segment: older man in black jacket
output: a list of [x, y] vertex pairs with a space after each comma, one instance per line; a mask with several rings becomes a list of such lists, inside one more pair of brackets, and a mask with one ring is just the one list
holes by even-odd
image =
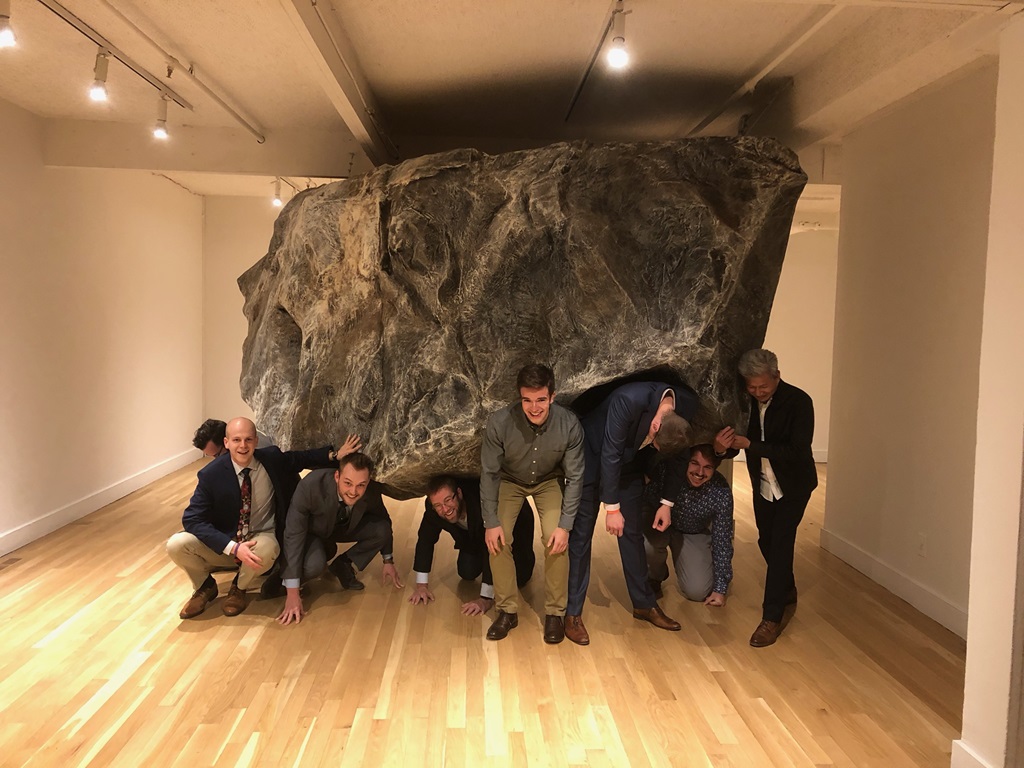
[[753, 349], [743, 354], [738, 364], [739, 373], [745, 380], [751, 407], [746, 436], [742, 436], [725, 429], [716, 442], [732, 448], [723, 455], [735, 455], [739, 449], [744, 449], [751, 483], [754, 511], [759, 535], [758, 544], [767, 565], [761, 622], [749, 640], [753, 647], [764, 647], [775, 643], [782, 631], [784, 610], [798, 600], [793, 565], [796, 533], [810, 497], [818, 482], [812, 451], [814, 416], [812, 399], [804, 391], [781, 380], [776, 354], [764, 349]]

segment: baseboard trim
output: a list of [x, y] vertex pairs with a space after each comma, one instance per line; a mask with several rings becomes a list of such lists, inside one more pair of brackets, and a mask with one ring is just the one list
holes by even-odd
[[827, 449], [813, 449], [812, 452], [815, 463], [827, 463], [827, 459], [828, 453]]
[[196, 460], [195, 449], [191, 449], [149, 467], [131, 476], [58, 509], [51, 511], [7, 531], [0, 532], [0, 556], [5, 555], [30, 543], [115, 501], [176, 470], [186, 466]]
[[916, 580], [878, 559], [873, 555], [826, 529], [820, 531], [820, 546], [856, 569], [894, 594], [905, 600], [923, 613], [941, 624], [962, 638], [966, 638], [967, 626], [967, 610], [953, 604]]
[[965, 744], [962, 738], [952, 741], [951, 768], [996, 768], [995, 764], [985, 761]]

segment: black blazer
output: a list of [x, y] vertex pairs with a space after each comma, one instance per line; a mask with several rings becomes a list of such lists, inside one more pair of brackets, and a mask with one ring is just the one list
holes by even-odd
[[426, 573], [431, 570], [435, 545], [439, 539], [442, 531], [447, 531], [453, 537], [455, 549], [476, 551], [483, 561], [483, 584], [493, 584], [492, 580], [488, 554], [485, 541], [485, 530], [481, 513], [480, 484], [478, 479], [457, 479], [458, 487], [461, 491], [466, 508], [468, 530], [463, 528], [456, 523], [449, 522], [435, 512], [428, 497], [425, 503], [425, 510], [418, 530], [413, 569], [421, 573]]
[[[818, 481], [812, 450], [814, 416], [812, 398], [800, 389], [781, 380], [765, 415], [765, 440], [761, 440], [759, 408], [757, 401], [750, 397], [751, 409], [746, 434], [751, 444], [747, 451], [747, 466], [754, 495], [759, 494], [761, 457], [768, 457], [783, 494], [807, 495], [817, 487]], [[730, 451], [730, 455], [735, 455], [738, 451]]]
[[[197, 487], [182, 517], [184, 530], [194, 535], [213, 551], [220, 553], [236, 535], [241, 505], [240, 485], [229, 453], [223, 453], [199, 471]], [[307, 451], [282, 451], [275, 446], [255, 449], [254, 455], [266, 469], [274, 489], [276, 534], [279, 542], [283, 532], [286, 513], [299, 480], [299, 470], [331, 465], [329, 458], [330, 446]]]

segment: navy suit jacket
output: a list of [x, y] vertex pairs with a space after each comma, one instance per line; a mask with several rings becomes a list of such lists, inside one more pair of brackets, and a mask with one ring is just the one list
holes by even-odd
[[[597, 407], [582, 418], [586, 464], [584, 478], [584, 486], [600, 482], [599, 500], [607, 504], [619, 504], [620, 479], [625, 475], [633, 475], [642, 471], [642, 461], [637, 461], [641, 445], [646, 437], [666, 389], [672, 390], [675, 396], [675, 412], [692, 423], [697, 411], [698, 403], [696, 395], [688, 389], [659, 382], [633, 382], [618, 387]], [[675, 493], [670, 487], [666, 492]], [[681, 474], [676, 480], [682, 482]], [[673, 494], [664, 498], [674, 498]]]
[[[182, 517], [184, 530], [194, 535], [213, 551], [220, 553], [236, 535], [241, 505], [240, 485], [229, 454], [225, 452], [199, 471], [197, 487]], [[286, 514], [293, 494], [299, 483], [299, 470], [333, 465], [328, 457], [330, 446], [312, 450], [284, 452], [273, 446], [254, 450], [254, 455], [267, 471], [274, 489], [276, 533], [279, 543], [282, 539]]]
[[[813, 491], [818, 483], [812, 449], [814, 418], [812, 398], [800, 389], [781, 380], [765, 414], [765, 439], [761, 440], [759, 408], [756, 400], [750, 398], [751, 409], [746, 435], [752, 445], [746, 450], [748, 471], [755, 496], [759, 494], [761, 465], [761, 457], [768, 458], [783, 494], [804, 495]], [[735, 449], [726, 455], [736, 455]]]

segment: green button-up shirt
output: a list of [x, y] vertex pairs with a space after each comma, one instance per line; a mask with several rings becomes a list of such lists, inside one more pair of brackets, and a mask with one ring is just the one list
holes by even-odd
[[490, 415], [485, 430], [481, 452], [481, 501], [483, 521], [486, 528], [499, 527], [497, 509], [499, 484], [503, 478], [528, 487], [555, 478], [564, 478], [565, 483], [559, 527], [571, 531], [581, 497], [584, 470], [583, 431], [579, 420], [571, 410], [552, 402], [547, 420], [539, 427], [531, 425], [518, 401]]

